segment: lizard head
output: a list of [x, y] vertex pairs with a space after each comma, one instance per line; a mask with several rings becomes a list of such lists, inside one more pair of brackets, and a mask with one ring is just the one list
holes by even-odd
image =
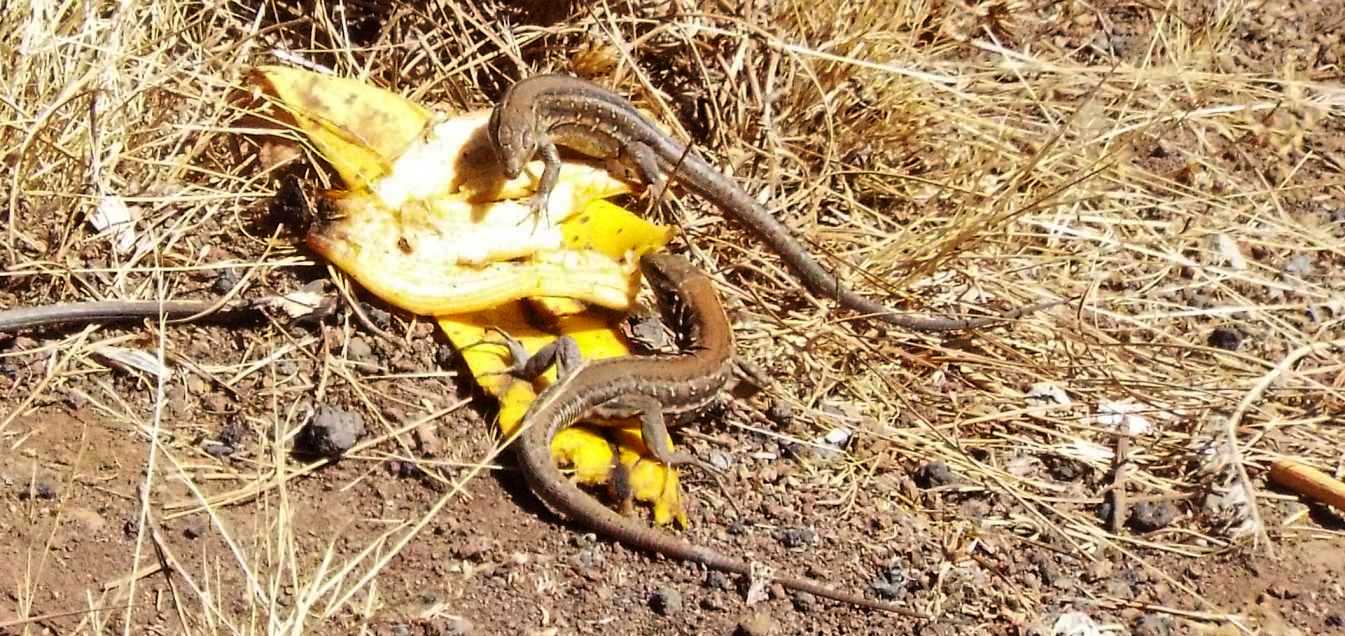
[[522, 171], [525, 164], [532, 159], [537, 150], [536, 137], [527, 117], [511, 116], [509, 111], [519, 105], [511, 105], [507, 95], [492, 111], [488, 128], [490, 139], [505, 176], [511, 179], [517, 177]]

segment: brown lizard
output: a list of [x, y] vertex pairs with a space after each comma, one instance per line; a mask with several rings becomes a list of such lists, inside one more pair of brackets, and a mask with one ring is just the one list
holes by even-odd
[[[531, 490], [549, 507], [589, 528], [630, 547], [701, 564], [714, 569], [751, 576], [751, 564], [637, 523], [600, 504], [569, 481], [556, 465], [551, 456], [551, 440], [557, 432], [576, 423], [582, 417], [599, 411], [603, 417], [641, 416], [644, 440], [659, 459], [668, 463], [684, 463], [687, 457], [670, 452], [664, 414], [689, 412], [707, 405], [735, 381], [734, 339], [731, 324], [709, 277], [681, 257], [657, 252], [641, 258], [641, 270], [654, 292], [659, 305], [671, 321], [680, 308], [688, 337], [683, 352], [581, 361], [575, 369], [563, 369], [561, 377], [538, 396], [524, 416], [516, 453]], [[774, 579], [785, 587], [855, 605], [922, 618], [929, 617], [897, 605], [831, 589], [810, 579], [787, 577]], [[526, 364], [534, 374], [549, 364], [549, 359], [537, 363], [516, 357], [515, 364]]]
[[531, 207], [540, 213], [557, 182], [561, 165], [557, 144], [596, 158], [623, 161], [633, 166], [646, 182], [660, 188], [673, 178], [742, 224], [779, 255], [814, 295], [835, 299], [849, 309], [883, 319], [900, 327], [924, 331], [944, 331], [980, 328], [1062, 303], [1054, 300], [1024, 307], [999, 316], [971, 319], [907, 315], [847, 289], [809, 253], [788, 228], [733, 181], [712, 166], [696, 152], [664, 133], [641, 115], [627, 100], [593, 83], [565, 75], [539, 75], [512, 84], [494, 108], [487, 131], [506, 177], [513, 178], [521, 173], [525, 164], [539, 154], [545, 166]]

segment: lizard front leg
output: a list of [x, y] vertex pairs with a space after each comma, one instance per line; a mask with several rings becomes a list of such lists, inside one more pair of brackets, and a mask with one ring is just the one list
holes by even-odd
[[540, 134], [537, 139], [538, 152], [543, 163], [543, 173], [539, 181], [536, 192], [531, 200], [530, 207], [533, 214], [547, 214], [549, 207], [549, 196], [557, 185], [561, 168], [561, 159], [556, 145], [546, 134]]
[[[663, 412], [663, 405], [656, 399], [648, 395], [634, 394], [614, 398], [593, 409], [593, 414], [602, 419], [613, 420], [632, 416], [638, 414], [641, 420], [641, 432], [644, 443], [657, 460], [668, 466], [694, 465], [715, 473], [714, 468], [688, 453], [673, 451]], [[491, 328], [501, 335], [513, 361], [511, 366], [505, 372], [519, 379], [530, 381], [538, 377], [554, 363], [557, 368], [558, 378], [563, 378], [583, 360], [576, 342], [570, 336], [560, 336], [529, 356], [522, 343], [499, 328]]]
[[498, 373], [505, 373], [522, 380], [533, 381], [546, 371], [552, 364], [556, 365], [558, 378], [563, 378], [582, 361], [582, 355], [577, 344], [573, 338], [564, 335], [543, 346], [535, 353], [529, 354], [521, 342], [502, 329], [495, 327], [488, 328], [500, 335], [510, 354], [511, 360], [510, 367]]
[[[641, 435], [645, 445], [656, 460], [668, 467], [691, 465], [709, 472], [718, 483], [720, 470], [688, 453], [673, 450], [663, 411], [663, 405], [653, 396], [634, 394], [614, 398], [594, 408], [591, 414], [601, 420], [614, 421], [638, 415], [641, 421]], [[501, 329], [492, 327], [502, 338], [512, 357], [512, 365], [503, 372], [526, 381], [533, 381], [554, 363], [557, 368], [558, 378], [564, 378], [582, 363], [582, 355], [576, 342], [570, 336], [560, 336], [530, 355], [519, 341]]]

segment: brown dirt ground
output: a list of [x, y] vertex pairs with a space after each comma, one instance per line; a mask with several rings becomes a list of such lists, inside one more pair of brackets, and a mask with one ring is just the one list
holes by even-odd
[[[947, 480], [918, 444], [860, 435], [842, 458], [823, 455], [730, 425], [746, 421], [733, 409], [691, 425], [687, 445], [703, 459], [719, 452], [732, 459], [726, 488], [747, 514], [741, 519], [713, 484], [688, 475], [692, 523], [686, 538], [852, 590], [892, 590], [898, 600], [944, 617], [932, 625], [772, 590], [768, 601], [746, 607], [742, 580], [641, 554], [581, 533], [534, 503], [510, 464], [470, 483], [366, 584], [359, 578], [493, 446], [492, 408], [461, 381], [459, 363], [431, 325], [399, 314], [393, 326], [411, 337], [394, 345], [365, 332], [345, 310], [317, 325], [286, 324], [283, 319], [168, 327], [145, 324], [38, 331], [0, 340], [0, 414], [13, 415], [0, 432], [0, 633], [270, 633], [487, 634], [544, 633], [1046, 634], [1064, 612], [1082, 611], [1109, 633], [1345, 633], [1345, 536], [1338, 516], [1266, 486], [1261, 470], [1254, 473], [1274, 554], [1218, 533], [1198, 503], [1209, 491], [1184, 465], [1192, 451], [1171, 438], [1145, 444], [1133, 495], [1166, 496], [1177, 517], [1151, 530], [1110, 530], [1096, 513], [1109, 480], [1105, 466], [1044, 449], [1036, 430], [1003, 421], [941, 429], [942, 435], [964, 436], [978, 467], [1028, 454], [1040, 463], [1032, 478], [1050, 485], [1032, 493], [959, 464]], [[1266, 1], [1216, 29], [1217, 3], [1120, 3], [1104, 12], [1044, 2], [944, 4], [909, 42], [945, 68], [991, 62], [949, 34], [983, 28], [1015, 50], [1034, 44], [1057, 61], [1107, 69], [1115, 59], [1137, 64], [1174, 20], [1198, 34], [1227, 36], [1218, 49], [1222, 73], [1281, 74], [1291, 54], [1304, 81], [1340, 82], [1344, 29], [1340, 7]], [[968, 387], [1025, 386], [1027, 375], [1003, 369], [1039, 350], [995, 341], [913, 340], [863, 351], [829, 333], [817, 339], [817, 359], [767, 355], [754, 297], [734, 291], [735, 316], [748, 324], [745, 348], [784, 379], [781, 390], [810, 398], [791, 418], [764, 402], [784, 434], [809, 440], [826, 431], [811, 408], [846, 417], [869, 389], [847, 386], [846, 373], [874, 375], [869, 354], [902, 369], [897, 387], [971, 418], [990, 412]], [[1288, 106], [1264, 117], [1221, 156], [1188, 157], [1189, 130], [1172, 130], [1132, 142], [1135, 169], [1182, 184], [1199, 183], [1202, 168], [1241, 185], [1277, 182], [1296, 164], [1295, 181], [1328, 185], [1285, 193], [1280, 203], [1293, 217], [1345, 210], [1339, 171], [1345, 128], [1337, 111], [1306, 130]], [[289, 454], [294, 434], [318, 403], [360, 412], [372, 436], [457, 405], [434, 423], [434, 439], [407, 433], [278, 486], [270, 481], [305, 464]], [[64, 361], [61, 352], [123, 336], [122, 345], [163, 346], [204, 370], [178, 370], [160, 402], [144, 376], [108, 368], [89, 355]], [[260, 257], [259, 241], [235, 217], [256, 221], [265, 215], [266, 197], [255, 197], [201, 222], [197, 244], [210, 261]], [[53, 275], [4, 278], [0, 308], [74, 299], [113, 288], [109, 274]], [[23, 227], [53, 250], [24, 252], [26, 262], [41, 262], [83, 228], [24, 191]], [[899, 134], [841, 152], [848, 162], [883, 161], [900, 169], [938, 173], [931, 159], [899, 147]], [[1306, 436], [1259, 427], [1268, 443], [1337, 466], [1339, 434], [1326, 427]], [[903, 195], [860, 188], [853, 201], [896, 208], [902, 222], [957, 205], [945, 198], [922, 207]], [[643, 59], [682, 100], [674, 106], [686, 120], [716, 98], [679, 84], [674, 62]], [[1333, 393], [1285, 398], [1329, 424], [1342, 423], [1339, 376]], [[285, 292], [327, 274], [316, 266], [271, 270], [264, 287]], [[1315, 253], [1325, 279], [1343, 265], [1341, 218], [1318, 226], [1335, 249]], [[106, 247], [80, 239], [65, 256], [90, 269], [110, 263]], [[1062, 380], [1109, 363], [1081, 348], [1055, 368]], [[198, 496], [227, 493], [265, 482], [257, 496], [200, 512]], [[1253, 382], [1240, 375], [1235, 387], [1202, 384], [1226, 414]], [[204, 298], [215, 281], [213, 272], [189, 272], [174, 280], [184, 295]], [[1257, 357], [1277, 362], [1290, 345], [1252, 327]], [[1128, 326], [1112, 345], [1143, 357], [1152, 332]], [[555, 16], [505, 7], [474, 15], [544, 25]], [[356, 39], [394, 22], [391, 12], [352, 16]], [[200, 156], [227, 164], [248, 155], [217, 139]], [[152, 454], [151, 520], [142, 524], [139, 500]], [[757, 24], [775, 24], [765, 4], [731, 8]], [[1118, 294], [1140, 288], [1121, 271], [1102, 287]], [[921, 402], [892, 421], [921, 432]], [[732, 285], [779, 283], [740, 271], [724, 274]], [[817, 310], [775, 290], [767, 300], [791, 310]], [[743, 138], [693, 130], [709, 147]], [[1172, 376], [1155, 376], [1152, 385], [1131, 378], [1134, 391], [1157, 390]], [[273, 7], [262, 26], [283, 25], [290, 16]], [[440, 87], [434, 98], [485, 103]], [[883, 87], [855, 85], [855, 103]], [[719, 231], [701, 226], [688, 232], [695, 242]], [[12, 167], [13, 134], [0, 151]], [[1168, 218], [1156, 200], [1147, 220]], [[1004, 90], [1017, 90], [1013, 73], [1003, 73]], [[718, 244], [721, 267], [733, 251]], [[272, 351], [275, 361], [249, 368]]]

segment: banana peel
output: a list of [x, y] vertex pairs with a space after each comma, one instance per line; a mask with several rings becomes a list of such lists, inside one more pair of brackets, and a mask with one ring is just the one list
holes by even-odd
[[[495, 205], [441, 199], [430, 205], [414, 200], [395, 210], [387, 208], [373, 194], [356, 192], [327, 196], [328, 204], [339, 216], [307, 233], [307, 244], [383, 300], [417, 314], [435, 316], [476, 312], [529, 297], [548, 296], [578, 299], [599, 306], [618, 310], [627, 308], [640, 283], [635, 260], [641, 245], [627, 253], [611, 254], [591, 249], [569, 249], [563, 228], [576, 222], [568, 220], [556, 228], [528, 228], [527, 207], [508, 200]], [[656, 241], [662, 232], [650, 226], [638, 233]]]
[[[565, 161], [544, 215], [535, 215], [517, 199], [531, 194], [543, 168], [533, 161], [518, 178], [506, 179], [499, 171], [486, 135], [488, 110], [444, 118], [395, 94], [355, 81], [277, 66], [256, 68], [253, 79], [278, 109], [274, 117], [301, 133], [316, 153], [330, 163], [348, 190], [324, 193], [326, 216], [306, 235], [306, 243], [384, 301], [414, 313], [434, 316], [483, 390], [499, 400], [498, 421], [506, 437], [516, 430], [538, 390], [556, 379], [554, 368], [533, 383], [516, 380], [506, 373], [512, 361], [492, 328], [503, 329], [532, 353], [561, 335], [573, 337], [587, 360], [631, 354], [613, 324], [616, 311], [627, 309], [639, 288], [638, 257], [664, 246], [671, 236], [669, 228], [653, 225], [603, 199], [629, 191], [629, 185], [592, 164]], [[573, 465], [579, 483], [602, 484], [612, 479], [617, 461], [625, 467], [631, 496], [653, 504], [655, 523], [686, 522], [676, 472], [651, 459], [641, 442], [638, 422], [612, 431], [615, 444], [597, 430], [575, 426], [556, 435], [551, 451], [559, 461]], [[550, 318], [543, 325], [528, 319], [539, 314]]]

